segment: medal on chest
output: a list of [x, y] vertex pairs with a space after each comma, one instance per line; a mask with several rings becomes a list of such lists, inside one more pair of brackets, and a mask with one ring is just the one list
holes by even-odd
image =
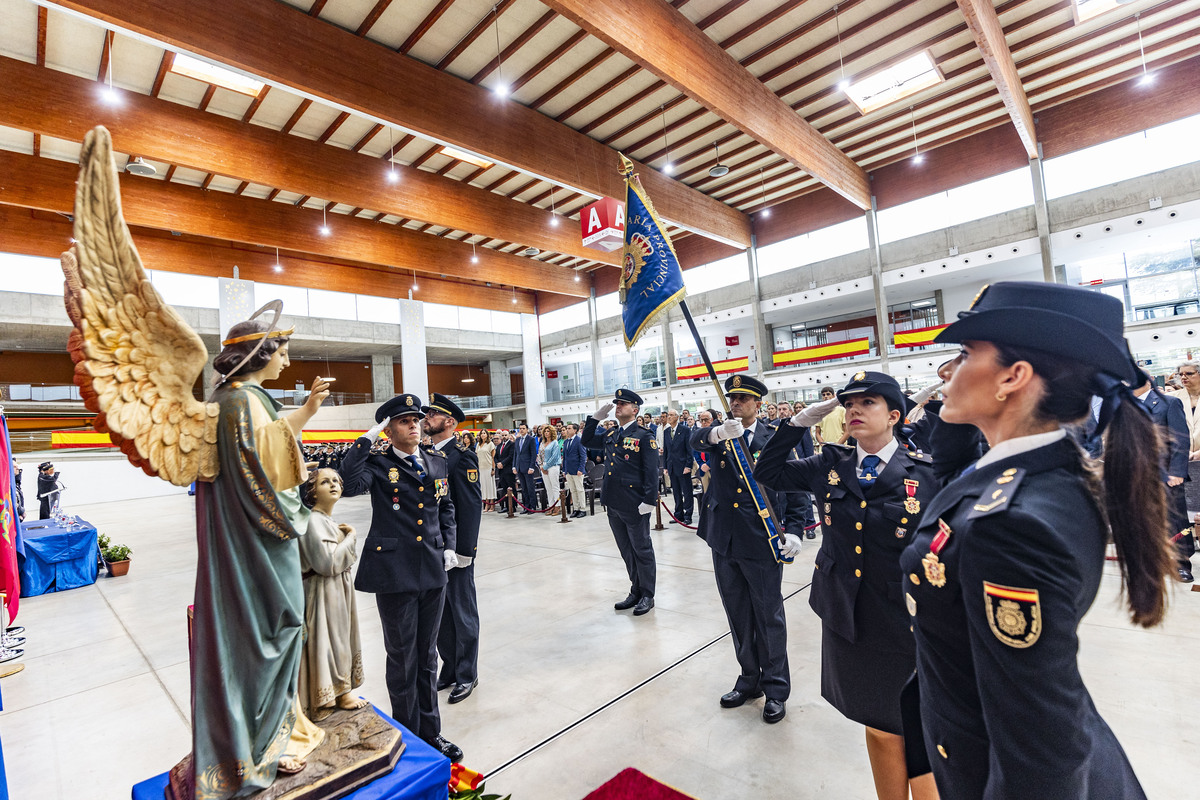
[[634, 452], [640, 452], [640, 441], [635, 437], [625, 437], [622, 442], [623, 448]]
[[946, 567], [939, 559], [939, 554], [946, 544], [952, 532], [950, 528], [943, 520], [938, 518], [938, 531], [931, 543], [929, 552], [922, 559], [926, 579], [933, 587], [940, 588], [946, 586]]
[[906, 490], [907, 498], [904, 502], [904, 506], [906, 511], [911, 514], [918, 514], [921, 508], [920, 503], [915, 496], [919, 484], [918, 480], [906, 479], [903, 482]]
[[395, 467], [391, 467], [388, 471], [388, 479], [390, 483], [395, 484], [399, 483], [399, 470]]
[[435, 499], [440, 499], [448, 494], [448, 479], [444, 478], [434, 478], [435, 490]]
[[827, 482], [831, 485], [838, 485], [840, 482], [840, 478], [835, 470], [831, 469], [827, 477]]

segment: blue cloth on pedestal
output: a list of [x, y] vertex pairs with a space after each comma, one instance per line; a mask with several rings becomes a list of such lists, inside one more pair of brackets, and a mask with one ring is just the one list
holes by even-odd
[[26, 597], [75, 588], [95, 583], [98, 572], [98, 553], [97, 531], [90, 523], [81, 520], [79, 526], [64, 530], [51, 518], [23, 523], [24, 558], [20, 560], [21, 596]]
[[[438, 751], [375, 707], [381, 718], [402, 732], [405, 749], [393, 771], [346, 796], [343, 800], [446, 800], [451, 771], [450, 761]], [[132, 800], [163, 800], [169, 774], [164, 773], [135, 785], [132, 790]]]

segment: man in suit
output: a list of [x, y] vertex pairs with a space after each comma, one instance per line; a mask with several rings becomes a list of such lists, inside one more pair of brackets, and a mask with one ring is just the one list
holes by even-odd
[[1182, 401], [1176, 396], [1163, 393], [1149, 381], [1133, 392], [1141, 400], [1151, 417], [1162, 430], [1167, 444], [1162, 472], [1165, 488], [1170, 536], [1183, 534], [1176, 542], [1179, 576], [1181, 581], [1190, 583], [1194, 581], [1190, 559], [1195, 551], [1195, 540], [1188, 516], [1184, 485], [1188, 475], [1188, 459], [1190, 447], [1190, 436]]
[[537, 463], [536, 465], [537, 443], [533, 436], [529, 435], [528, 425], [521, 424], [519, 428], [519, 432], [515, 444], [515, 452], [513, 458], [513, 466], [514, 472], [520, 482], [522, 496], [521, 501], [527, 508], [520, 512], [526, 515], [535, 513], [539, 505], [536, 484]]
[[[649, 519], [657, 501], [658, 448], [649, 431], [638, 424], [636, 417], [642, 401], [641, 397], [629, 389], [621, 388], [616, 391], [614, 402], [603, 405], [586, 423], [581, 438], [586, 448], [595, 440], [603, 442], [605, 473], [601, 496], [618, 549], [626, 566], [631, 588], [626, 598], [614, 604], [616, 610], [634, 609], [634, 616], [643, 615], [653, 609], [656, 580], [656, 565], [649, 529]], [[615, 413], [617, 425], [599, 434], [597, 426], [611, 414]]]
[[[447, 572], [457, 567], [455, 511], [449, 490], [449, 469], [444, 453], [420, 447], [422, 411], [420, 397], [403, 393], [382, 404], [375, 414], [377, 425], [358, 439], [343, 460], [341, 471], [345, 497], [370, 492], [372, 509], [371, 526], [363, 545], [355, 581], [356, 590], [375, 594], [387, 657], [385, 672], [392, 717], [454, 762], [462, 760], [462, 750], [442, 736], [436, 688], [437, 658], [436, 642], [445, 599]], [[381, 454], [371, 454], [371, 446], [381, 431], [386, 433], [391, 447]]]
[[572, 507], [572, 518], [581, 518], [587, 516], [584, 510], [585, 502], [584, 478], [587, 468], [587, 452], [582, 443], [579, 433], [579, 426], [573, 422], [566, 426], [564, 431], [566, 435], [563, 444], [563, 452], [562, 467], [569, 493]]
[[692, 450], [690, 442], [691, 429], [681, 423], [677, 412], [673, 409], [668, 412], [663, 439], [663, 448], [665, 452], [665, 471], [670, 481], [674, 503], [674, 517], [684, 524], [691, 524], [693, 515], [694, 499], [692, 488]]
[[517, 478], [513, 465], [513, 460], [515, 453], [515, 444], [510, 430], [502, 429], [496, 446], [495, 457], [495, 473], [498, 501], [496, 511], [501, 512], [507, 511], [507, 491], [511, 488], [515, 494]]
[[[777, 562], [767, 533], [729, 438], [741, 437], [750, 464], [775, 431], [758, 416], [767, 386], [747, 374], [737, 374], [726, 380], [725, 389], [730, 401], [730, 419], [721, 425], [697, 429], [690, 435], [693, 448], [708, 455], [712, 469], [709, 488], [703, 499], [698, 534], [711, 547], [717, 586], [730, 626], [735, 652], [741, 671], [733, 689], [719, 699], [721, 707], [737, 708], [752, 699], [766, 695], [762, 717], [766, 723], [776, 723], [785, 717], [785, 704], [790, 694], [790, 677], [786, 646], [786, 627], [782, 591], [783, 564]], [[792, 533], [785, 533], [781, 551], [788, 556], [798, 554], [802, 541]], [[765, 492], [768, 501], [776, 501], [774, 493]]]
[[474, 575], [474, 565], [482, 513], [482, 492], [477, 454], [456, 441], [455, 428], [466, 419], [461, 409], [444, 395], [432, 393], [429, 405], [421, 408], [425, 416], [422, 425], [423, 432], [431, 439], [432, 449], [445, 455], [448, 467], [450, 496], [455, 512], [457, 567], [449, 571], [443, 612], [437, 640], [437, 648], [443, 663], [437, 685], [438, 690], [453, 687], [447, 702], [454, 704], [466, 699], [478, 683], [479, 616]]

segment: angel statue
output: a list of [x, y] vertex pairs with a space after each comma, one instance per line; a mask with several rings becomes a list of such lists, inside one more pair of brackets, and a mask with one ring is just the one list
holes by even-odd
[[[307, 529], [309, 515], [296, 489], [308, 476], [296, 438], [329, 394], [329, 382], [317, 377], [305, 404], [288, 416], [262, 386], [288, 366], [288, 330], [277, 329], [282, 305], [276, 300], [230, 329], [213, 364], [221, 379], [209, 403], [194, 399], [193, 387], [208, 357], [203, 341], [156, 292], [146, 275], [122, 215], [110, 136], [98, 127], [85, 137], [75, 203], [74, 245], [63, 257], [66, 308], [74, 326], [67, 345], [75, 364], [75, 378], [98, 431], [107, 432], [135, 466], [183, 487], [197, 480], [196, 511], [199, 556], [194, 605], [192, 679], [193, 751], [172, 770], [167, 796], [184, 800], [219, 800], [250, 795], [274, 783], [277, 773], [298, 772], [325, 735], [301, 711], [297, 688], [303, 640], [304, 600], [298, 539]], [[269, 309], [275, 313], [269, 322], [261, 315]]]
[[306, 535], [299, 541], [304, 583], [306, 639], [301, 662], [299, 693], [304, 711], [314, 720], [325, 719], [335, 707], [350, 710], [364, 707], [368, 701], [351, 696], [351, 691], [364, 681], [355, 594], [351, 569], [357, 558], [355, 529], [348, 525], [335, 523], [332, 509], [342, 495], [343, 485], [339, 472], [330, 468], [321, 468], [314, 471], [302, 488], [302, 495], [312, 510]]

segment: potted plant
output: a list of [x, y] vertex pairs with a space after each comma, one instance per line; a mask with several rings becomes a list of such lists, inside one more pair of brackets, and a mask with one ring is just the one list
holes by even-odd
[[98, 534], [97, 542], [98, 546], [97, 553], [97, 569], [103, 568], [105, 564], [103, 556], [103, 552], [110, 546], [111, 542], [110, 538], [104, 534]]
[[126, 575], [129, 569], [129, 559], [132, 551], [128, 546], [122, 545], [110, 545], [102, 550], [101, 554], [107, 568], [111, 576], [116, 577]]

